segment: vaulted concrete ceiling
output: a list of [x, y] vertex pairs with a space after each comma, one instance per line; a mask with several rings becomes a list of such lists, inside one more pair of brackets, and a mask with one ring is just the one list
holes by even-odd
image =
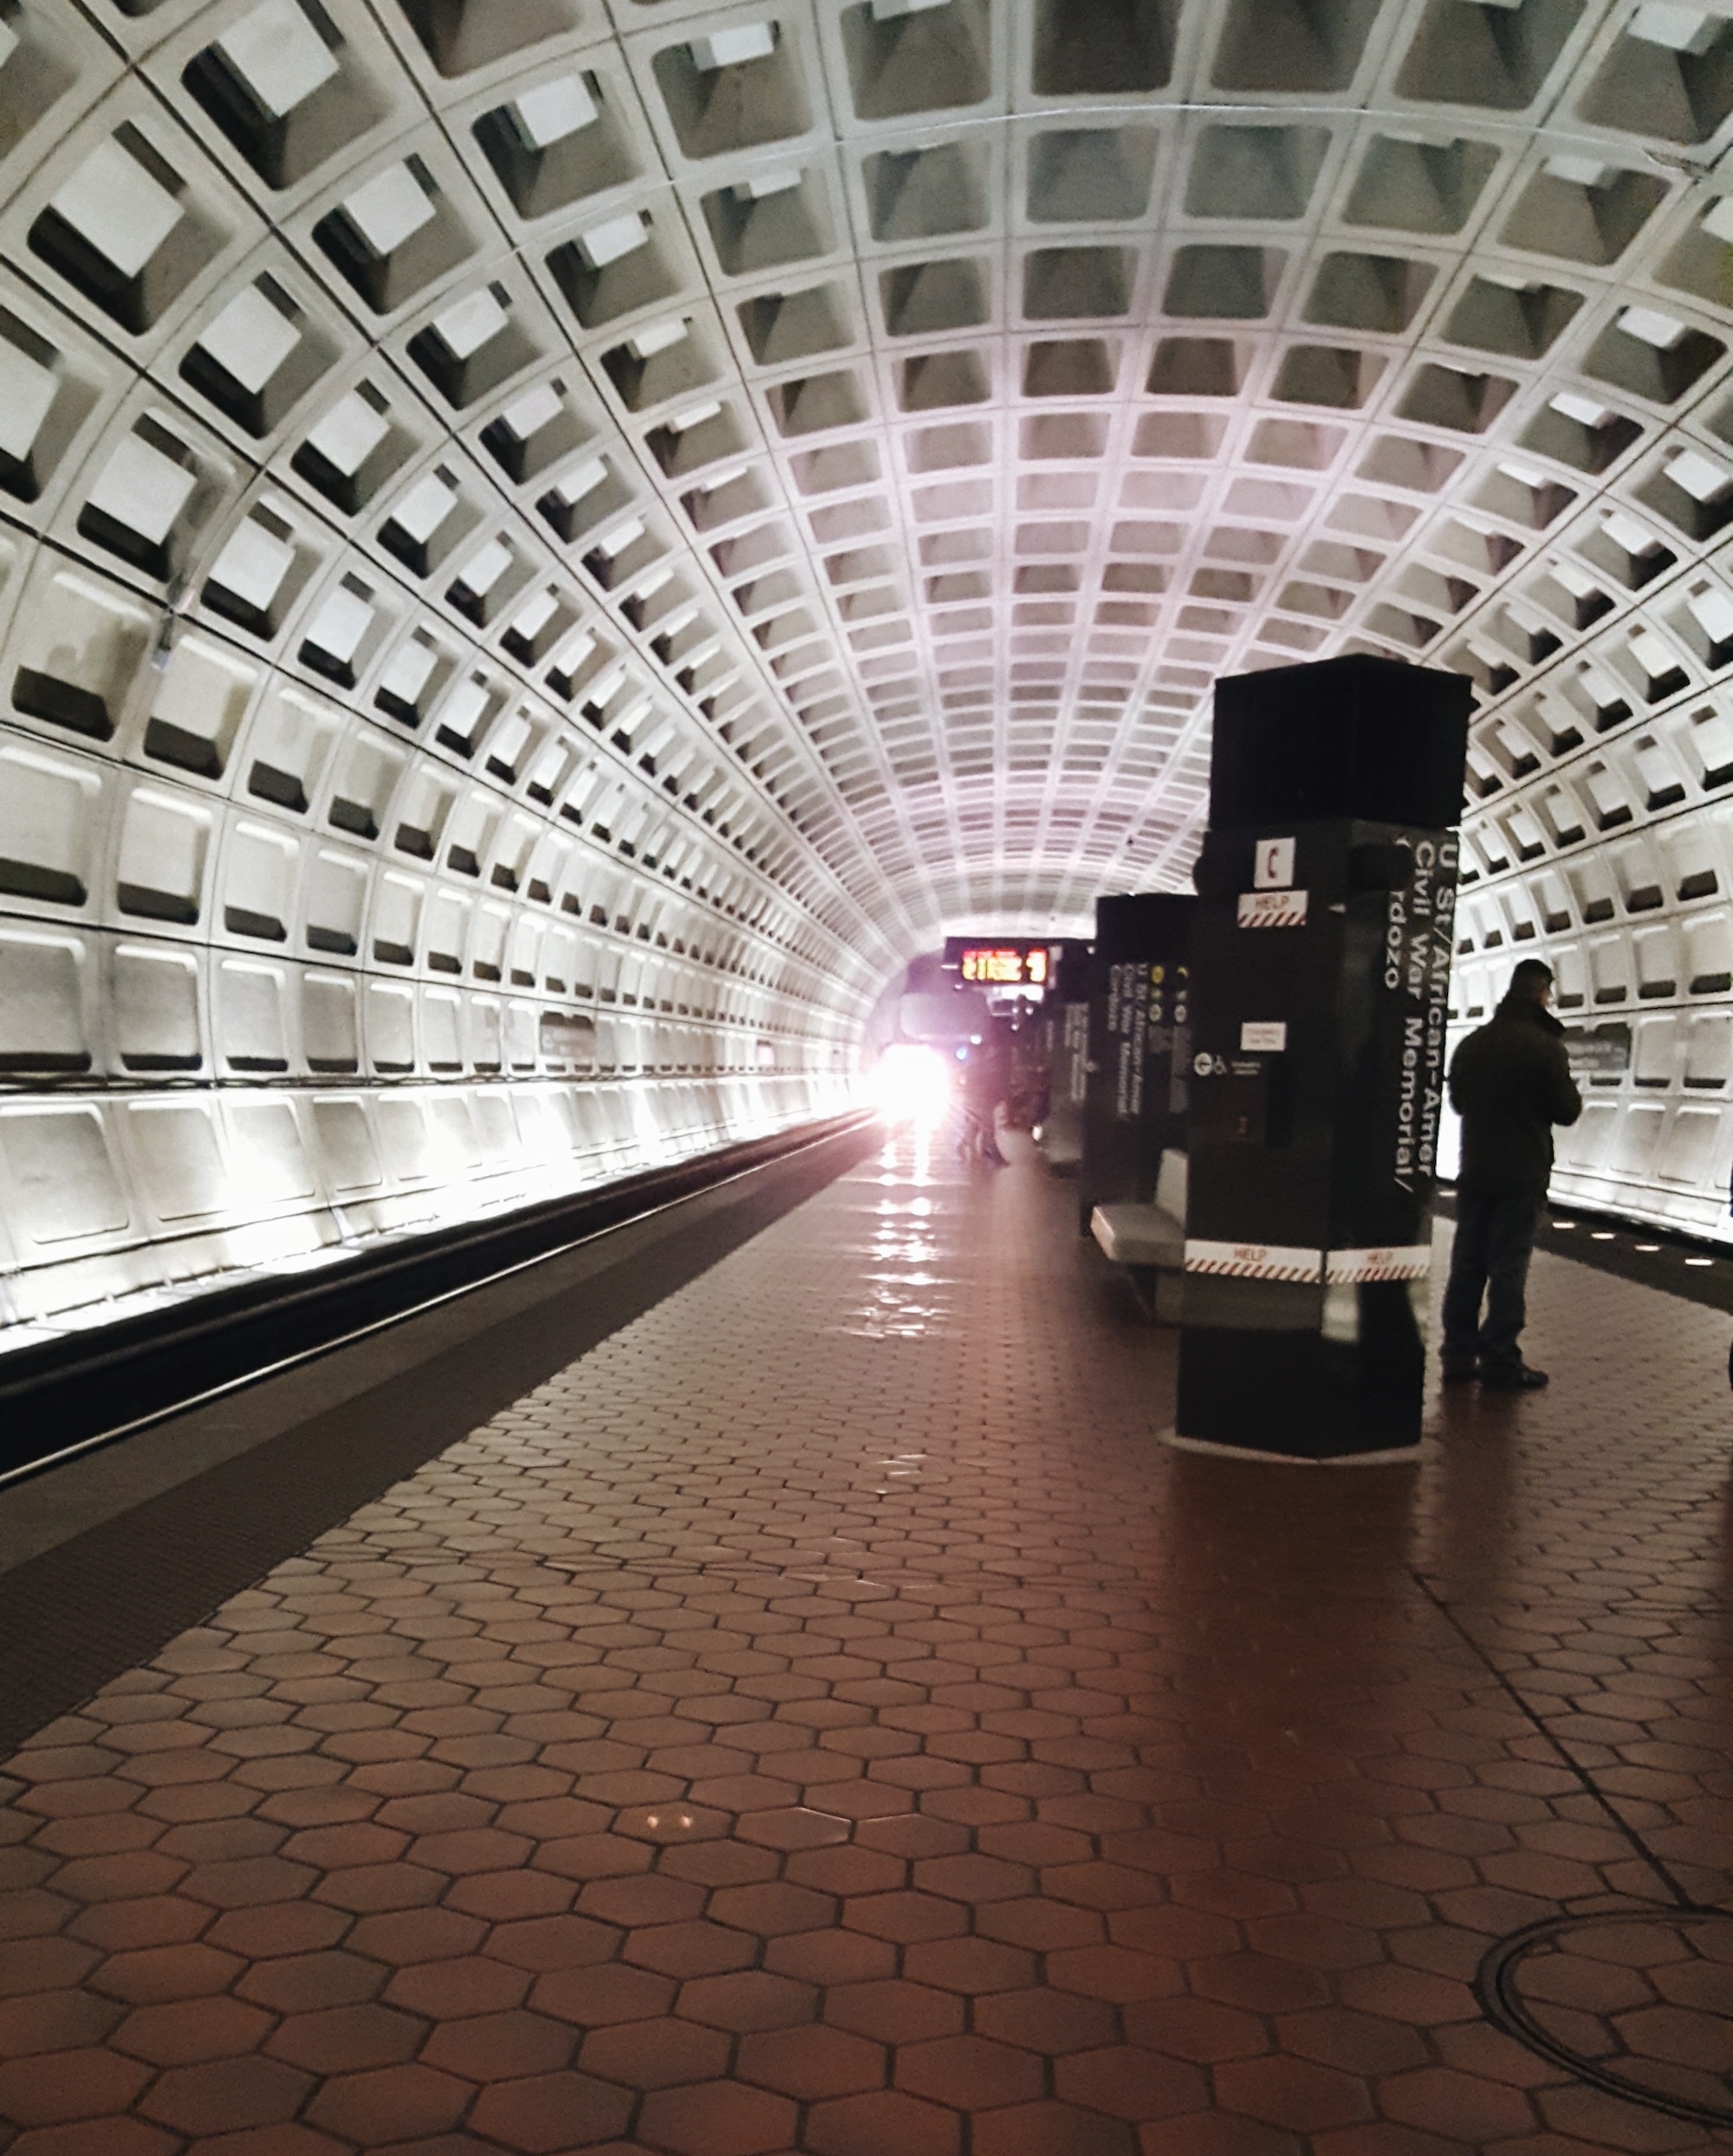
[[[1733, 4], [1650, 0], [3, 0], [0, 36], [0, 1062], [12, 1086], [304, 1085], [298, 1130], [334, 1082], [478, 1088], [600, 1075], [698, 1088], [568, 1142], [588, 1168], [791, 1120], [840, 1100], [859, 1019], [901, 960], [958, 926], [1084, 932], [1099, 891], [1184, 886], [1204, 814], [1211, 679], [1353, 650], [1460, 668], [1477, 684], [1458, 1017], [1485, 1008], [1516, 943], [1552, 954], [1567, 1010], [1652, 1006], [1582, 1187], [1706, 1224], [1719, 1216], [1721, 1094], [1733, 1075], [1733, 847], [1716, 802], [1733, 780], [1733, 594], [1723, 536], [1733, 511]], [[171, 1234], [169, 1200], [91, 1197], [69, 1248]], [[524, 1093], [506, 1152], [532, 1183], [549, 1153]], [[101, 1147], [155, 1125], [103, 1093]], [[194, 1172], [171, 1147], [161, 1188]]]
[[[876, 964], [964, 920], [1077, 927], [1100, 887], [1180, 883], [1198, 832], [1214, 674], [1369, 648], [1466, 668], [1491, 695], [1704, 550], [1733, 470], [1720, 432], [1732, 215], [1715, 180], [1733, 101], [1733, 26], [1718, 10], [1606, 0], [952, 0], [694, 8], [673, 0], [349, 0], [29, 3], [3, 24], [8, 255], [18, 288], [6, 341], [11, 502], [79, 549], [161, 555], [176, 605], [251, 621], [292, 670], [346, 671], [375, 705], [380, 621], [409, 594], [545, 685], [555, 625], [600, 624], [589, 681], [632, 659], [607, 717], [668, 696], [737, 751], [774, 826], [800, 834], [802, 899]], [[1733, 605], [1712, 573], [1677, 594], [1684, 638], [1724, 636]], [[142, 553], [103, 527], [159, 512]]]

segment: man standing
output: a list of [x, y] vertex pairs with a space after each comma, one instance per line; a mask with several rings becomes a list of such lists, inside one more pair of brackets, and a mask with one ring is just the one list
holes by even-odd
[[1447, 1384], [1476, 1378], [1490, 1389], [1520, 1391], [1545, 1386], [1548, 1377], [1524, 1363], [1517, 1343], [1526, 1319], [1525, 1284], [1540, 1206], [1545, 1202], [1553, 1160], [1552, 1126], [1574, 1124], [1581, 1112], [1582, 1101], [1569, 1071], [1561, 1025], [1548, 1011], [1554, 975], [1542, 960], [1520, 961], [1490, 1022], [1462, 1041], [1448, 1074], [1451, 1102], [1463, 1120], [1455, 1244], [1444, 1305], [1443, 1374]]

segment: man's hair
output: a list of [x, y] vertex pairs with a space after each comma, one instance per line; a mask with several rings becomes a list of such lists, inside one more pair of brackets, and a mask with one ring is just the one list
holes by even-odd
[[1542, 984], [1550, 984], [1554, 978], [1553, 970], [1542, 960], [1531, 958], [1520, 961], [1513, 971], [1509, 985], [1509, 992], [1520, 993]]

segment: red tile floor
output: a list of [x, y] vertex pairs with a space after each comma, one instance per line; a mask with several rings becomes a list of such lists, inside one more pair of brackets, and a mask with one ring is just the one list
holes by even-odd
[[[1152, 1442], [1171, 1410], [1173, 1336], [1146, 1328], [1074, 1233], [1074, 1192], [1029, 1165], [968, 1172], [904, 1139], [532, 1393], [29, 1743], [1, 1782], [0, 2120], [9, 2156], [272, 2156], [647, 2150], [688, 2156], [1549, 2156], [1733, 2147], [1729, 2134], [1608, 2094], [1503, 2035], [1483, 2016], [1470, 1979], [1500, 1937], [1560, 1913], [1733, 1903], [1727, 1320], [1556, 1257], [1536, 1259], [1530, 1352], [1555, 1378], [1538, 1398], [1450, 1397], [1418, 1467], [1320, 1472], [1178, 1456]], [[1628, 1923], [1524, 1964], [1545, 2010], [1727, 2091], [1725, 1945]]]

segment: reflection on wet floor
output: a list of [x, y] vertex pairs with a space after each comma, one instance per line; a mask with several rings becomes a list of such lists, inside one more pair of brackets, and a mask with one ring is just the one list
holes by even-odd
[[[1733, 1845], [1733, 1575], [1723, 1315], [1543, 1255], [1533, 1274], [1531, 1349], [1555, 1382], [1539, 1396], [1436, 1393], [1419, 1464], [1335, 1474], [1173, 1454], [1154, 1438], [1172, 1414], [1173, 1335], [1144, 1323], [1076, 1225], [1074, 1187], [905, 1136], [37, 1736], [0, 1774], [0, 2127], [6, 2156], [1628, 2156], [1733, 2147], [1704, 2116], [1733, 2079], [1725, 1924]], [[1503, 1952], [1515, 2007], [1500, 2021], [1476, 1982]]]
[[[940, 1232], [946, 1213], [934, 1195], [879, 1196], [872, 1207], [873, 1224], [866, 1241], [852, 1241], [844, 1246], [866, 1261], [861, 1275], [865, 1296], [835, 1329], [869, 1338], [916, 1338], [952, 1317], [954, 1276], [942, 1270]], [[873, 1179], [885, 1192], [929, 1192], [937, 1185], [935, 1161], [944, 1154], [943, 1137], [930, 1127], [914, 1125], [896, 1132], [879, 1156]]]

